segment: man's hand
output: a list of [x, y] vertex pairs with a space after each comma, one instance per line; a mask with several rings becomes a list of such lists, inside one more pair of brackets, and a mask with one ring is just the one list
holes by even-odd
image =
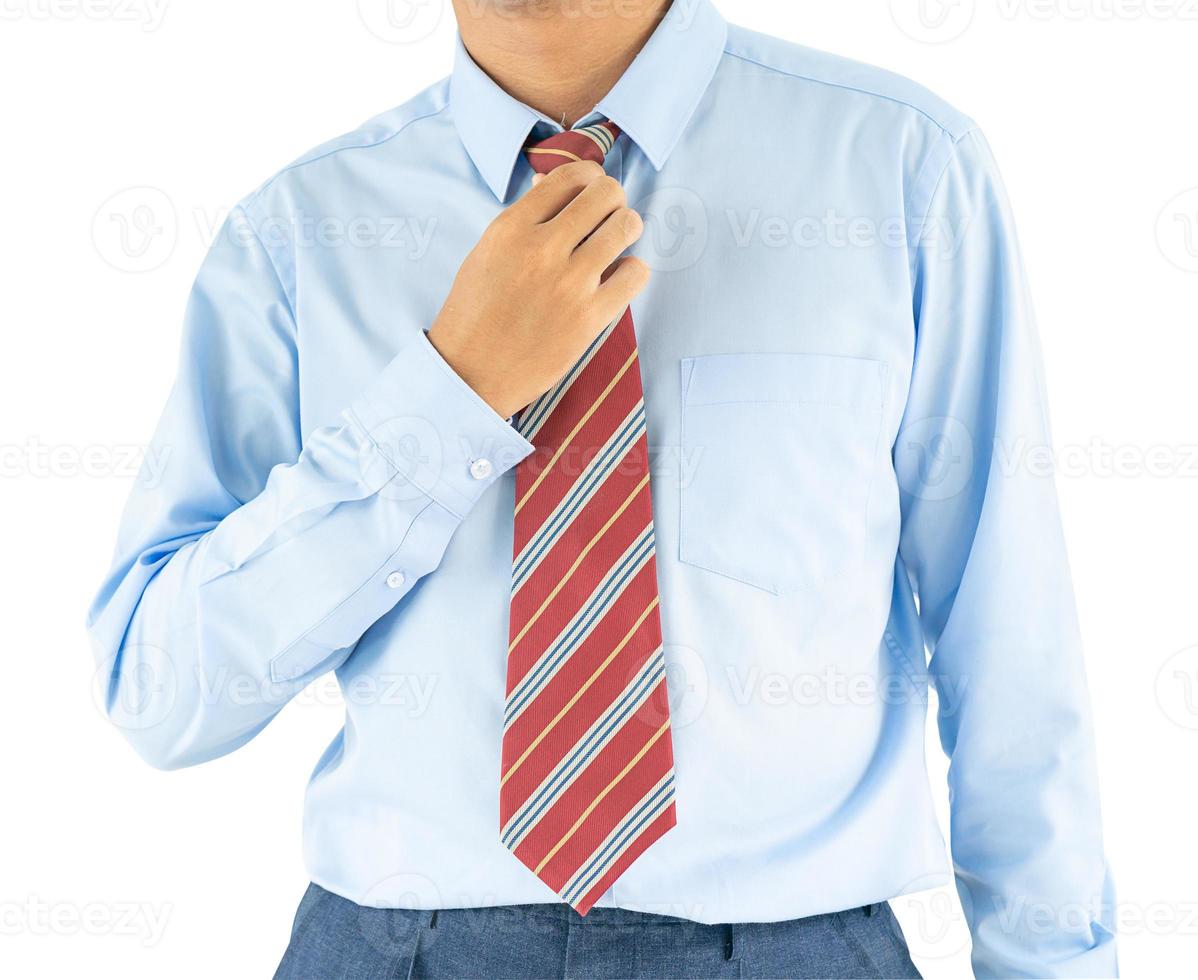
[[644, 228], [640, 215], [627, 207], [623, 187], [593, 162], [564, 164], [544, 177], [520, 200], [496, 217], [463, 263], [428, 337], [441, 356], [504, 419], [513, 415], [558, 382], [605, 327], [622, 312], [648, 282], [649, 268], [637, 258], [618, 256], [639, 238]]

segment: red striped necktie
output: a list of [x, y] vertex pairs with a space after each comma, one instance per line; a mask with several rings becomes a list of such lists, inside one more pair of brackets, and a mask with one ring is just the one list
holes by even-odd
[[[652, 843], [675, 825], [673, 757], [657, 583], [644, 402], [634, 329], [630, 309], [600, 335], [566, 377], [522, 412], [517, 426], [536, 451], [517, 467], [510, 627], [500, 795], [501, 840], [534, 874], [583, 915]], [[525, 148], [531, 165], [540, 174], [577, 159], [602, 163], [621, 132], [613, 123], [607, 122], [561, 133]]]

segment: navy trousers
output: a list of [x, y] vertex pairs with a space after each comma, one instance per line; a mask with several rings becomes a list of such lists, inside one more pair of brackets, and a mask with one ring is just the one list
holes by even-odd
[[276, 980], [381, 980], [385, 978], [450, 978], [457, 980], [541, 980], [545, 978], [785, 978], [919, 978], [898, 925], [887, 903], [779, 923], [704, 925], [680, 918], [596, 907], [584, 919], [566, 905], [534, 905], [428, 911], [376, 909], [359, 906], [313, 884], [304, 896], [295, 919], [291, 940], [276, 974]]

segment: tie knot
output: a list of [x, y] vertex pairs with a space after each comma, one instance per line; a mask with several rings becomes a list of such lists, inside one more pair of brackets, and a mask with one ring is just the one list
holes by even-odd
[[528, 144], [524, 150], [532, 167], [538, 173], [545, 174], [559, 166], [571, 162], [587, 160], [603, 165], [606, 156], [620, 134], [620, 129], [612, 122], [606, 120], [588, 126], [556, 134], [544, 140]]

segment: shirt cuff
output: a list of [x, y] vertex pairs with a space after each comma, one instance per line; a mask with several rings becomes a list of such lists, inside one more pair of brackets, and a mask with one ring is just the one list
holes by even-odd
[[362, 474], [375, 491], [395, 479], [403, 479], [461, 519], [491, 484], [534, 451], [534, 447], [503, 419], [447, 364], [422, 332], [404, 347], [345, 413], [367, 444], [367, 460]]

